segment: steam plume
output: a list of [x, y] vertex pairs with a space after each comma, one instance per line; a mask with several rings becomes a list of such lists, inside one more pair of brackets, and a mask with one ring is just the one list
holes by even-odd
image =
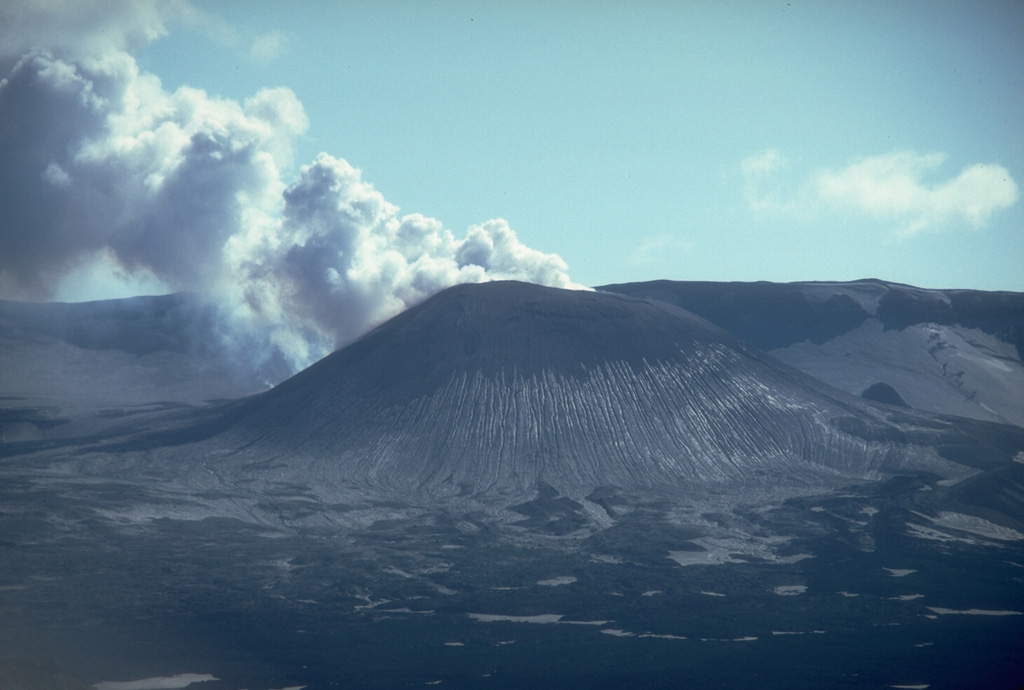
[[304, 366], [401, 310], [452, 284], [510, 278], [563, 287], [572, 287], [564, 261], [523, 245], [504, 220], [489, 220], [473, 227], [460, 239], [438, 221], [419, 214], [402, 215], [348, 162], [322, 152], [289, 183], [283, 176], [291, 167], [295, 139], [309, 127], [302, 105], [288, 88], [265, 88], [243, 102], [219, 98], [192, 87], [166, 91], [156, 76], [142, 71], [128, 49], [164, 33], [165, 5], [130, 3], [139, 9], [126, 17], [118, 15], [116, 2], [85, 3], [92, 10], [90, 26], [115, 29], [74, 36], [55, 33], [44, 12], [22, 2], [0, 11], [3, 76], [0, 91], [0, 297], [40, 300], [67, 293], [69, 276], [110, 272], [112, 280], [200, 292], [215, 302], [223, 319], [224, 344], [241, 346], [258, 360], [284, 356], [294, 369]]

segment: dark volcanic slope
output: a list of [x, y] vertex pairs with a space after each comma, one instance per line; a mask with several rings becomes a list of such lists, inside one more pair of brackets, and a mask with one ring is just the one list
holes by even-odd
[[634, 489], [737, 482], [827, 482], [872, 477], [907, 460], [927, 463], [930, 454], [900, 444], [900, 432], [882, 420], [882, 412], [833, 390], [753, 349], [708, 322], [668, 304], [600, 293], [562, 290], [507, 282], [456, 286], [410, 310], [268, 392], [242, 402], [231, 410], [232, 426], [212, 441], [227, 455], [216, 460], [218, 471], [249, 476], [256, 460], [277, 479], [293, 478], [326, 487], [345, 485], [400, 491], [403, 495], [516, 494], [546, 483], [570, 496], [607, 485]]
[[932, 290], [872, 279], [847, 282], [802, 282], [798, 283], [673, 281], [662, 280], [601, 286], [599, 290], [669, 302], [701, 316], [765, 350], [772, 350], [805, 341], [821, 344], [854, 329], [870, 318], [878, 319], [886, 330], [900, 330], [917, 324], [958, 325], [998, 336], [1024, 356], [1024, 293], [971, 290]]

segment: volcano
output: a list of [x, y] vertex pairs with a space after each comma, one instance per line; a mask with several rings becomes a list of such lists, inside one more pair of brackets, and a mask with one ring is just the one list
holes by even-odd
[[831, 388], [777, 361], [695, 315], [668, 304], [604, 293], [563, 290], [513, 282], [453, 286], [267, 392], [239, 402], [223, 418], [224, 429], [211, 441], [221, 456], [207, 461], [229, 476], [251, 476], [253, 461], [288, 457], [270, 472], [278, 479], [313, 480], [323, 493], [333, 486], [356, 486], [400, 497], [438, 498], [472, 495], [521, 495], [546, 485], [567, 496], [584, 496], [602, 486], [639, 491], [729, 486], [741, 491], [778, 484], [825, 486], [871, 479], [911, 466], [940, 472], [949, 468], [934, 453], [908, 443], [903, 429], [888, 419], [887, 413]]
[[[96, 407], [66, 423], [35, 408], [3, 409], [0, 466], [0, 685], [39, 690], [61, 687], [180, 687], [201, 682], [204, 688], [460, 688], [757, 687], [795, 689], [905, 687], [1020, 688], [1024, 615], [1020, 590], [1024, 540], [1024, 428], [919, 411], [899, 379], [865, 397], [832, 388], [676, 305], [609, 293], [559, 290], [511, 282], [457, 286], [434, 296], [269, 391], [223, 404]], [[87, 318], [89, 340], [26, 320], [27, 307], [7, 319], [18, 327], [8, 342], [41, 343], [65, 364], [90, 350], [69, 348], [70, 338], [106, 353], [107, 330]], [[132, 396], [151, 385], [145, 374], [108, 378], [128, 355], [146, 358], [160, 342], [140, 337], [116, 307], [117, 345], [140, 351], [81, 360], [100, 365], [88, 379], [133, 383]], [[172, 365], [216, 361], [171, 341], [183, 357], [161, 358]], [[46, 392], [21, 375], [10, 390]], [[37, 432], [6, 435], [24, 418]], [[178, 392], [194, 401], [200, 384], [189, 382]], [[91, 383], [79, 377], [78, 398], [87, 397]], [[810, 317], [795, 320], [811, 331], [822, 326]], [[895, 369], [917, 357], [918, 351], [896, 359]], [[41, 421], [66, 427], [50, 434]]]

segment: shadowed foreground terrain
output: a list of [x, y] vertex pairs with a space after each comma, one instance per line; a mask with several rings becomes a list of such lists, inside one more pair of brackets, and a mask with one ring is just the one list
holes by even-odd
[[830, 387], [684, 310], [660, 301], [496, 282], [446, 290], [266, 393], [215, 405], [165, 404], [63, 411], [7, 401], [4, 427], [35, 430], [0, 447], [0, 680], [3, 688], [88, 687], [115, 690], [192, 686], [206, 690], [345, 687], [740, 688], [1018, 688], [1024, 681], [1019, 641], [1024, 638], [1024, 428], [922, 411], [894, 384], [909, 406], [880, 404]]

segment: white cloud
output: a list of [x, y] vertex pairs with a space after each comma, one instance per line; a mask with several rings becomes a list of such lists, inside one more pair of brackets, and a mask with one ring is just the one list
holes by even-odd
[[179, 690], [195, 683], [220, 680], [210, 674], [180, 674], [172, 677], [156, 677], [133, 681], [103, 681], [95, 685], [96, 690]]
[[165, 34], [167, 16], [186, 3], [161, 0], [6, 0], [0, 4], [0, 69], [7, 72], [15, 60], [29, 51], [43, 49], [59, 57], [94, 58], [116, 51], [130, 50], [143, 45]]
[[923, 232], [962, 228], [978, 229], [985, 225], [993, 214], [1015, 204], [1019, 196], [1018, 187], [1006, 167], [993, 164], [977, 164], [966, 167], [956, 177], [934, 180], [946, 160], [946, 155], [941, 153], [921, 154], [904, 151], [862, 158], [840, 169], [822, 169], [794, 182], [783, 174], [785, 160], [776, 151], [766, 151], [745, 159], [741, 165], [746, 183], [745, 191], [749, 205], [754, 211], [818, 219], [827, 213], [846, 213], [875, 220], [894, 231], [897, 236], [906, 238]]
[[670, 233], [663, 233], [655, 235], [647, 236], [641, 239], [640, 243], [633, 249], [627, 257], [627, 263], [633, 266], [650, 266], [663, 263], [678, 257], [692, 249], [692, 244], [686, 240], [680, 239]]
[[792, 216], [806, 216], [808, 211], [806, 200], [800, 200], [790, 186], [790, 179], [784, 174], [790, 167], [790, 161], [774, 148], [766, 150], [748, 157], [741, 162], [741, 169], [744, 179], [744, 196], [750, 208], [756, 212], [772, 214], [782, 214]]
[[226, 48], [257, 63], [265, 64], [271, 62], [281, 55], [287, 43], [287, 37], [283, 32], [275, 30], [263, 33], [257, 33], [249, 27], [233, 25], [217, 15], [180, 0], [175, 3], [172, 19], [177, 20], [174, 24], [193, 32], [221, 47]]
[[956, 177], [930, 185], [923, 181], [926, 176], [941, 169], [945, 154], [921, 155], [909, 152], [899, 152], [863, 159], [840, 170], [824, 170], [813, 176], [811, 183], [819, 198], [829, 207], [849, 210], [896, 224], [902, 236], [909, 236], [925, 231], [961, 226], [981, 228], [993, 213], [1013, 205], [1018, 197], [1018, 188], [1006, 169], [998, 165], [976, 164], [963, 169]]
[[744, 175], [749, 178], [762, 177], [771, 174], [788, 165], [788, 161], [775, 149], [768, 149], [758, 154], [753, 155], [745, 159], [741, 165]]
[[252, 41], [249, 51], [250, 58], [259, 63], [267, 63], [272, 61], [278, 57], [283, 50], [285, 41], [282, 33], [278, 31], [274, 31], [254, 37]]

